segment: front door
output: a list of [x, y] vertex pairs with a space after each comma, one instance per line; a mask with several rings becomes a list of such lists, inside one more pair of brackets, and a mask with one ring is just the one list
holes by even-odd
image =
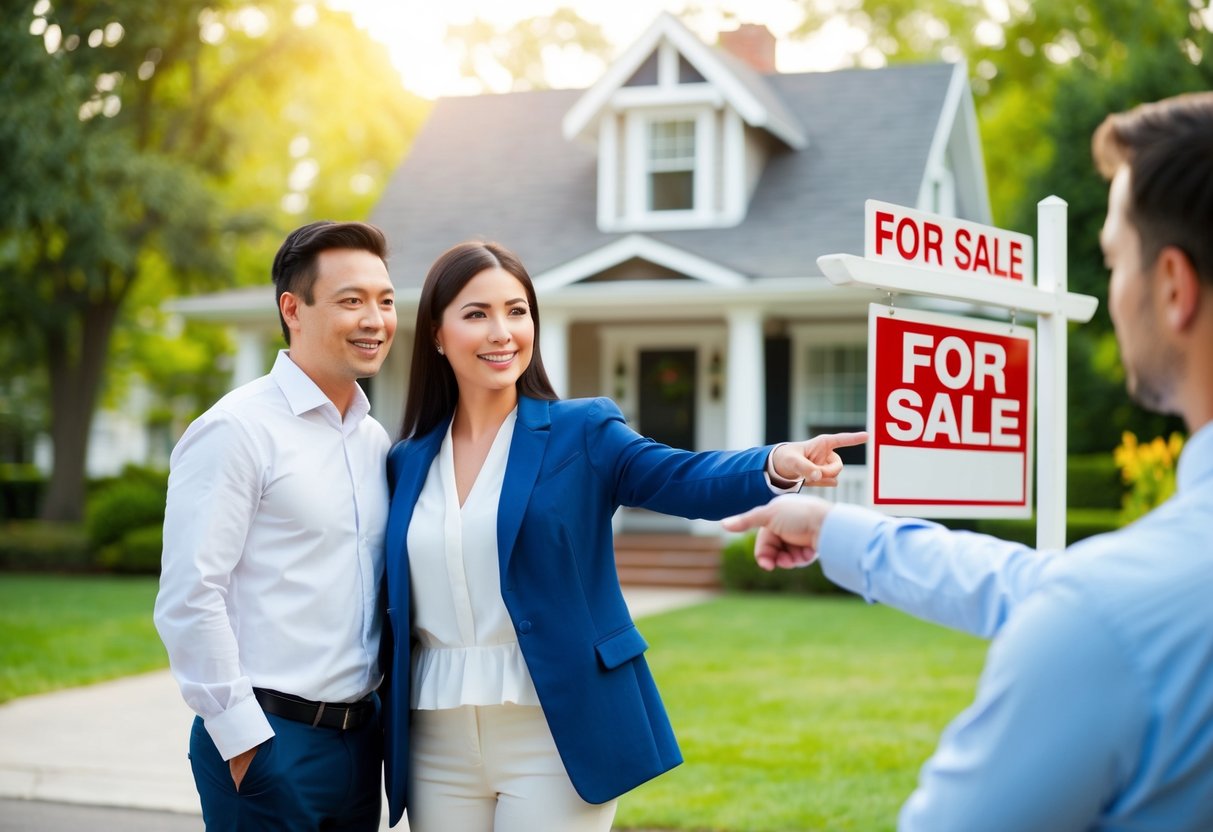
[[697, 390], [696, 351], [691, 349], [640, 350], [639, 358], [639, 432], [669, 446], [689, 450], [696, 450], [696, 412]]

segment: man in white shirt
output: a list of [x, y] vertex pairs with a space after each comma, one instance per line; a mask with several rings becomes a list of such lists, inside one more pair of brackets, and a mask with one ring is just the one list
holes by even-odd
[[378, 661], [382, 614], [379, 602], [388, 497], [384, 460], [391, 441], [369, 412], [369, 403], [357, 380], [375, 375], [385, 359], [396, 329], [393, 287], [386, 266], [386, 245], [381, 231], [367, 224], [320, 221], [293, 230], [277, 253], [272, 271], [287, 350], [281, 351], [270, 374], [232, 391], [192, 423], [172, 453], [164, 532], [163, 566], [154, 618], [185, 700], [196, 713], [189, 754], [207, 829], [373, 830], [379, 828], [381, 743], [376, 690], [382, 678]]

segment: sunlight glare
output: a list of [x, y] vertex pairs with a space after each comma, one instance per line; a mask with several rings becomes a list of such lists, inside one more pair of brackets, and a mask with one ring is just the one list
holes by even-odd
[[[711, 40], [715, 32], [739, 22], [763, 22], [779, 39], [777, 58], [780, 71], [793, 72], [831, 69], [854, 63], [852, 56], [867, 44], [863, 34], [839, 19], [831, 20], [813, 37], [790, 42], [786, 37], [803, 21], [803, 7], [798, 0], [562, 0], [447, 0], [443, 3], [386, 3], [375, 0], [326, 0], [330, 8], [350, 12], [357, 24], [386, 46], [406, 88], [423, 98], [484, 93], [478, 80], [461, 77], [458, 53], [444, 42], [446, 26], [468, 24], [478, 17], [502, 30], [526, 18], [549, 15], [562, 7], [573, 8], [582, 18], [600, 26], [616, 55], [629, 46], [663, 10], [680, 16], [701, 37]], [[601, 61], [572, 48], [543, 55], [553, 87], [584, 88], [593, 84], [605, 69]], [[493, 78], [492, 91], [501, 91], [509, 82]]]

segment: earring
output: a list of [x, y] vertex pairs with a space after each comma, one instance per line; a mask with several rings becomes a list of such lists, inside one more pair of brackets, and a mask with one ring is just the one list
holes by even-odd
[[444, 351], [442, 346], [440, 345], [436, 345], [436, 348], [439, 355], [444, 355]]

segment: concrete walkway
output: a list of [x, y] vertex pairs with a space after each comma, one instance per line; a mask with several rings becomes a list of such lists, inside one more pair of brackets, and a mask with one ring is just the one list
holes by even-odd
[[[52, 802], [200, 814], [199, 805], [186, 752], [192, 712], [186, 707], [169, 672], [160, 671], [104, 683], [19, 699], [0, 706], [0, 797]], [[716, 594], [711, 590], [626, 587], [625, 594], [634, 618], [702, 602]]]

